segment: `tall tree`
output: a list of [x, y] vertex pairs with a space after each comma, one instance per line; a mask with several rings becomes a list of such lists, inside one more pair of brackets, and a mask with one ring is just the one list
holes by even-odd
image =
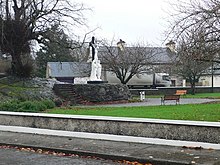
[[171, 25], [171, 29], [168, 37], [172, 37], [176, 42], [179, 46], [178, 51], [180, 63], [179, 64], [179, 73], [190, 82], [192, 89], [192, 93], [195, 94], [195, 83], [199, 78], [204, 71], [210, 66], [213, 61], [220, 62], [219, 58], [220, 52], [220, 0], [190, 0], [188, 1], [180, 1], [176, 4], [172, 4], [172, 8], [177, 10], [172, 13], [170, 20]]
[[[218, 0], [190, 0], [188, 1], [180, 1], [179, 0], [177, 4], [173, 4], [172, 8], [177, 10], [171, 15], [170, 21], [171, 25], [171, 27], [170, 36], [174, 36], [175, 37], [178, 43], [178, 39], [181, 39], [181, 36], [191, 32], [193, 28], [194, 29], [203, 29], [203, 34], [206, 42], [210, 43], [216, 46], [212, 46], [212, 51], [210, 48], [211, 53], [216, 52], [216, 54], [219, 53], [220, 49], [220, 1]], [[197, 40], [197, 42], [205, 42], [202, 40]]]
[[72, 57], [71, 48], [70, 50], [72, 42], [64, 32], [62, 29], [59, 29], [59, 25], [55, 25], [51, 27], [51, 28], [46, 35], [48, 36], [46, 37], [51, 39], [49, 40], [45, 40], [44, 43], [41, 48], [36, 54], [37, 56], [35, 60], [37, 65], [37, 76], [44, 77], [45, 77], [46, 72], [46, 68], [47, 62], [62, 62], [75, 61], [76, 59], [73, 55]]
[[59, 24], [63, 25], [67, 23], [67, 20], [70, 20], [72, 25], [77, 24], [84, 24], [84, 18], [82, 13], [85, 9], [83, 5], [75, 3], [73, 3], [69, 0], [1, 0], [0, 3], [0, 48], [3, 53], [9, 53], [12, 57], [12, 73], [18, 76], [22, 77], [29, 76], [24, 72], [26, 69], [24, 64], [22, 58], [30, 54], [31, 46], [31, 41], [34, 40], [38, 41], [40, 43], [45, 40], [48, 28], [55, 24]]
[[212, 45], [208, 42], [206, 42], [206, 37], [207, 37], [204, 33], [203, 29], [200, 30], [196, 29], [196, 31], [192, 29], [191, 33], [185, 33], [185, 35], [182, 34], [178, 44], [177, 51], [178, 58], [176, 67], [177, 69], [177, 74], [179, 74], [191, 84], [191, 93], [195, 95], [195, 86], [202, 74], [212, 65], [212, 61], [215, 54], [215, 52], [212, 52]]

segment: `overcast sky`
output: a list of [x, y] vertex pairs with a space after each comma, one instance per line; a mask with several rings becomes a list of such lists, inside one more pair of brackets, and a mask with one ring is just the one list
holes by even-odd
[[164, 31], [167, 30], [167, 19], [166, 21], [167, 15], [168, 6], [167, 0], [135, 0], [137, 1], [131, 0], [79, 0], [92, 9], [93, 11], [86, 15], [88, 21], [87, 23], [91, 30], [97, 27], [101, 27], [91, 34], [98, 38], [106, 38], [110, 41], [113, 37], [116, 39], [122, 39], [128, 43], [142, 42], [143, 41], [148, 43], [154, 46], [164, 46], [163, 39], [164, 41]]

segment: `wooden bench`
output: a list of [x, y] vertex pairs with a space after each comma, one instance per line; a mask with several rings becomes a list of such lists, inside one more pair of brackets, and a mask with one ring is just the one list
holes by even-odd
[[175, 100], [176, 101], [176, 105], [180, 103], [180, 95], [164, 95], [164, 97], [161, 97], [161, 105], [165, 105], [165, 101], [170, 101]]
[[185, 95], [187, 92], [187, 90], [176, 90], [176, 94], [174, 95]]

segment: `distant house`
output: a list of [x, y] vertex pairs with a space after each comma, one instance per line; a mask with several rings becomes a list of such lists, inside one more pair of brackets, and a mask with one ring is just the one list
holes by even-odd
[[204, 86], [209, 86], [209, 87], [213, 85], [213, 87], [220, 87], [220, 63], [214, 63], [213, 68], [212, 67], [208, 68], [204, 74], [203, 73], [199, 80], [199, 85]]
[[59, 81], [63, 82], [74, 83], [80, 79], [81, 78], [89, 77], [90, 75], [91, 68], [90, 63], [82, 62], [49, 62], [47, 63], [46, 74], [46, 78], [54, 78]]

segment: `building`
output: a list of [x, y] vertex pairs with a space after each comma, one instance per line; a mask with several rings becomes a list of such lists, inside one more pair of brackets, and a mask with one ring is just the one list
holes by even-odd
[[[89, 78], [91, 70], [91, 63], [83, 62], [48, 62], [47, 64], [46, 77], [49, 78], [54, 78], [59, 81], [71, 83], [86, 83]], [[172, 73], [172, 67], [171, 67], [176, 57], [176, 53], [167, 47], [147, 47], [143, 49], [146, 54], [146, 58], [148, 53], [150, 53], [152, 57], [150, 62], [150, 66], [153, 66], [154, 69], [151, 68], [151, 75], [156, 72], [159, 73], [168, 73], [168, 74]], [[109, 79], [106, 78], [106, 73], [105, 64], [103, 58], [106, 54], [106, 51], [108, 51], [108, 47], [99, 47], [98, 54], [98, 56], [101, 61], [103, 67], [102, 75], [101, 79], [105, 81]], [[118, 52], [118, 47], [114, 46], [116, 47], [111, 47], [116, 55]], [[126, 47], [130, 52], [134, 50], [134, 47]], [[145, 65], [148, 66], [149, 64]]]
[[[176, 60], [177, 57], [176, 52], [171, 49], [167, 46], [168, 47], [130, 47], [122, 45], [123, 46], [100, 47], [99, 50], [99, 56], [101, 60], [103, 67], [106, 68], [105, 71], [109, 71], [107, 67], [105, 67], [105, 64], [112, 59], [105, 61], [106, 57], [109, 58], [113, 58], [118, 55], [123, 51], [123, 54], [129, 59], [124, 59], [127, 60], [131, 59], [133, 59], [129, 57], [129, 54], [133, 54], [138, 53], [142, 54], [140, 58], [140, 59], [144, 57], [148, 60], [143, 60], [143, 63], [140, 65], [147, 66], [143, 68], [145, 68], [144, 75], [135, 76], [138, 81], [138, 77], [142, 77], [145, 75], [148, 76], [148, 74], [150, 75], [158, 73], [162, 73], [166, 74], [173, 75], [171, 81], [173, 86], [177, 84], [177, 79], [173, 72], [173, 64]], [[108, 80], [107, 75], [106, 78], [104, 73], [104, 75], [104, 80]], [[118, 46], [119, 44], [121, 42], [118, 42]], [[133, 61], [131, 60], [131, 64]], [[126, 62], [129, 63], [130, 61]], [[150, 82], [146, 83], [149, 84], [149, 83]]]
[[[90, 75], [91, 68], [91, 64], [90, 63], [82, 62], [49, 62], [47, 63], [46, 74], [46, 78], [54, 78], [59, 81], [63, 82], [72, 83], [79, 83], [79, 81], [84, 81], [84, 79], [88, 78]], [[82, 83], [84, 82], [80, 82]]]
[[212, 66], [206, 70], [207, 71], [203, 74], [202, 75], [199, 80], [199, 85], [203, 86], [212, 87], [210, 86], [216, 87], [220, 87], [220, 63], [213, 63], [213, 68]]

